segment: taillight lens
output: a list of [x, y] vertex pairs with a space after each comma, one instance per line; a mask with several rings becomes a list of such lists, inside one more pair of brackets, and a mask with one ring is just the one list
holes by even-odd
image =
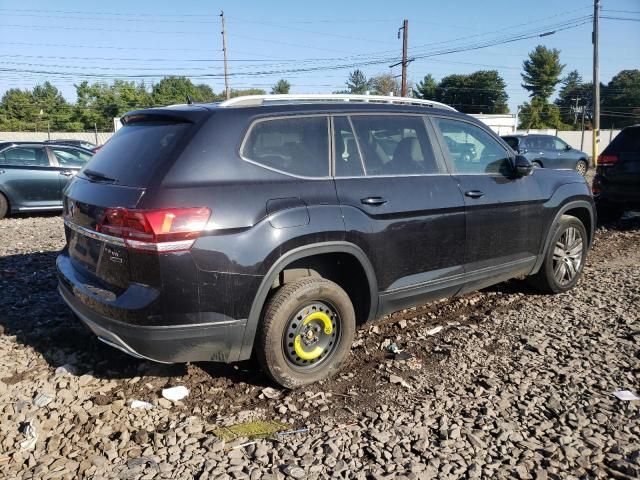
[[605, 154], [598, 156], [598, 165], [611, 165], [617, 163], [619, 159], [617, 155], [603, 155]]
[[96, 230], [107, 235], [123, 238], [127, 247], [136, 250], [162, 253], [189, 250], [197, 238], [205, 228], [212, 211], [205, 207], [193, 208], [148, 210], [139, 210], [120, 208], [110, 208], [106, 210], [101, 222], [96, 226]]

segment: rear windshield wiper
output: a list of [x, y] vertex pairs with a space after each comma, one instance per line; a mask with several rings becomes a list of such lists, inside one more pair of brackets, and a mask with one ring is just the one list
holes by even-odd
[[92, 181], [107, 183], [115, 183], [116, 179], [109, 177], [102, 173], [89, 169], [83, 169], [82, 174]]

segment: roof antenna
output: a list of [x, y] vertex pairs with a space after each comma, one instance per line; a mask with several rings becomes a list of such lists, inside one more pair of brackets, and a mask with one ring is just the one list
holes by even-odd
[[192, 98], [191, 96], [187, 94], [187, 103], [188, 105], [192, 105], [194, 103]]

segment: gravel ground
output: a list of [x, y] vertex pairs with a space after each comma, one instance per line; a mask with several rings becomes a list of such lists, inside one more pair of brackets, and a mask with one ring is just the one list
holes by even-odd
[[[295, 392], [275, 390], [251, 361], [232, 366], [204, 364], [165, 366], [136, 360], [101, 344], [72, 318], [55, 291], [54, 259], [64, 240], [60, 217], [17, 217], [0, 221], [0, 476], [7, 478], [202, 478], [518, 478], [525, 479], [640, 478], [640, 403], [618, 400], [612, 393], [618, 390], [640, 391], [640, 217], [627, 218], [609, 228], [600, 228], [582, 280], [573, 292], [556, 296], [537, 295], [517, 280], [462, 297], [399, 312], [360, 329], [343, 375]], [[245, 437], [224, 440], [218, 428], [252, 420], [276, 420], [289, 425], [280, 429], [309, 428], [307, 432], [256, 440]], [[188, 387], [189, 397], [175, 403], [161, 397], [162, 388], [181, 385]], [[390, 358], [385, 347], [393, 341], [412, 357], [404, 360]], [[132, 400], [151, 402], [153, 410], [134, 409]]]

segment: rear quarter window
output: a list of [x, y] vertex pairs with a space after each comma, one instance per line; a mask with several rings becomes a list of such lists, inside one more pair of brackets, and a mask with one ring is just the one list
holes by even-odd
[[251, 127], [243, 143], [241, 153], [243, 158], [263, 166], [294, 175], [310, 177], [325, 177], [329, 175], [328, 117], [324, 116], [306, 117], [276, 118], [256, 121]]

